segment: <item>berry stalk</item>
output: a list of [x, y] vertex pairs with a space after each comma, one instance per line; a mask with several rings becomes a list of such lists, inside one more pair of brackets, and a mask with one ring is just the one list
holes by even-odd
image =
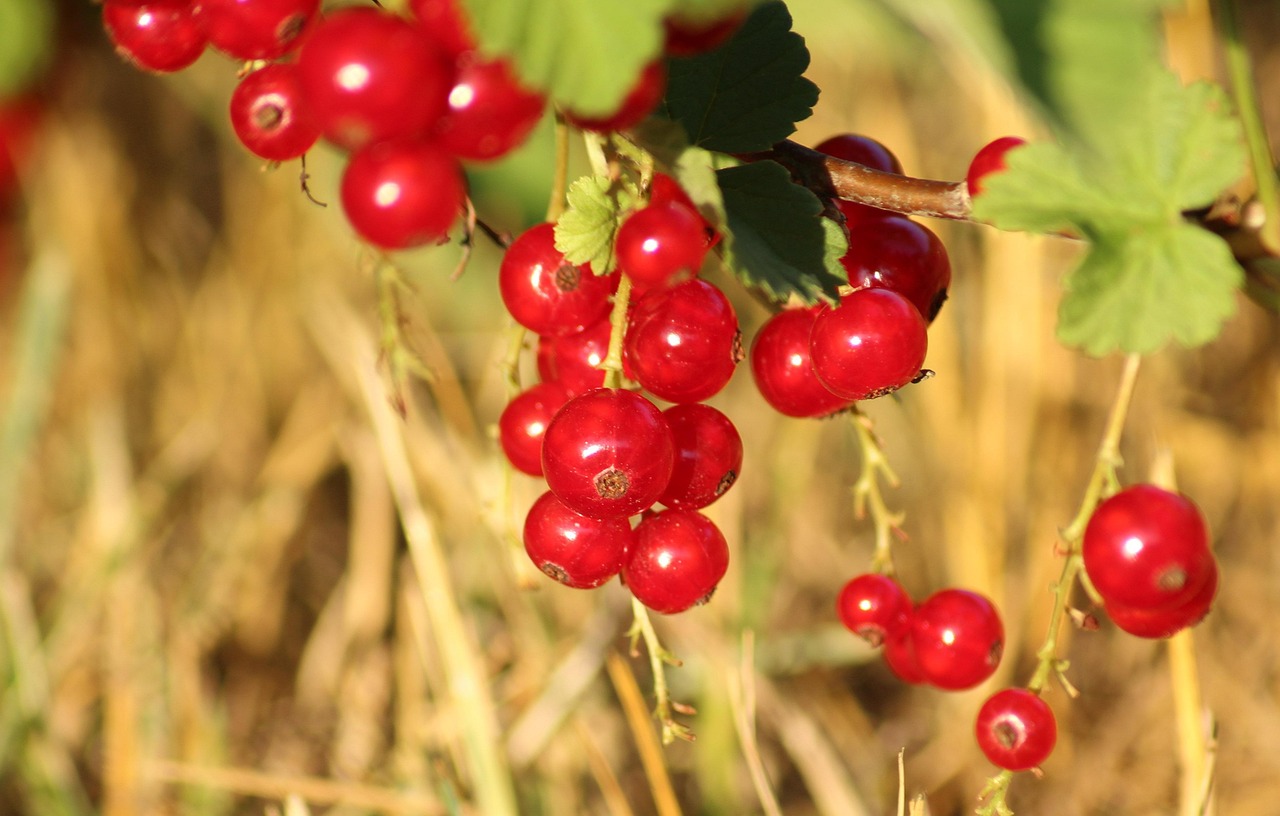
[[666, 665], [678, 667], [683, 663], [672, 653], [662, 646], [646, 607], [637, 599], [632, 598], [634, 622], [629, 634], [632, 643], [631, 652], [633, 656], [639, 656], [636, 647], [639, 639], [643, 638], [648, 655], [653, 678], [655, 702], [654, 714], [662, 724], [662, 744], [669, 745], [677, 738], [692, 742], [695, 738], [693, 731], [674, 719], [674, 712], [690, 714], [694, 712], [690, 707], [675, 703], [671, 700], [665, 674]]
[[898, 479], [874, 434], [871, 421], [866, 415], [854, 408], [849, 415], [858, 439], [862, 460], [861, 472], [852, 489], [855, 515], [859, 519], [865, 518], [869, 509], [875, 532], [875, 549], [872, 557], [871, 572], [893, 576], [895, 570], [892, 555], [892, 535], [900, 532], [900, 527], [905, 517], [901, 511], [895, 512], [889, 509], [881, 489], [881, 481], [895, 488], [900, 484]]

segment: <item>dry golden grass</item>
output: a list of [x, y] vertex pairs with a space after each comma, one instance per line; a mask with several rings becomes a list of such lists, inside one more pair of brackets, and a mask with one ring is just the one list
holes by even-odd
[[[1119, 359], [1087, 360], [1053, 340], [1057, 283], [1074, 248], [968, 225], [939, 225], [956, 269], [951, 300], [931, 332], [930, 381], [867, 407], [902, 483], [887, 500], [907, 514], [897, 566], [917, 598], [948, 584], [984, 591], [1001, 603], [1009, 635], [1004, 665], [985, 688], [955, 695], [901, 686], [833, 620], [832, 597], [871, 557], [871, 525], [853, 517], [849, 490], [860, 469], [856, 443], [845, 423], [788, 421], [769, 412], [743, 371], [715, 402], [739, 424], [748, 448], [742, 481], [709, 512], [726, 533], [735, 559], [712, 604], [656, 623], [664, 642], [686, 661], [668, 674], [676, 699], [696, 705], [694, 744], [657, 745], [647, 661], [627, 657], [628, 604], [620, 586], [575, 593], [540, 578], [516, 548], [520, 517], [540, 489], [532, 479], [505, 476], [490, 432], [506, 393], [498, 365], [508, 342], [492, 275], [497, 253], [482, 245], [461, 282], [449, 283], [456, 247], [411, 253], [399, 288], [350, 237], [335, 206], [320, 210], [300, 196], [293, 168], [265, 172], [230, 140], [220, 112], [233, 72], [212, 57], [176, 79], [137, 75], [98, 50], [73, 53], [28, 191], [29, 264], [0, 300], [0, 814], [695, 813], [890, 814], [898, 807], [898, 751], [904, 750], [906, 794], [927, 793], [932, 814], [967, 813], [990, 770], [970, 736], [974, 711], [994, 685], [1024, 682], [1046, 628], [1059, 563], [1056, 535], [1078, 506], [1120, 373]], [[1280, 588], [1280, 364], [1276, 319], [1244, 301], [1224, 336], [1200, 351], [1165, 350], [1145, 362], [1124, 440], [1125, 480], [1142, 480], [1167, 452], [1181, 487], [1200, 503], [1214, 532], [1224, 585], [1214, 612], [1194, 633], [1194, 669], [1171, 673], [1169, 648], [1112, 631], [1073, 634], [1068, 652], [1079, 699], [1049, 688], [1063, 735], [1040, 780], [1018, 777], [1010, 800], [1020, 814], [1188, 814], [1174, 697], [1200, 678], [1192, 725], [1215, 725], [1213, 812], [1231, 816], [1275, 815], [1280, 765], [1280, 685], [1273, 620]], [[794, 3], [825, 97], [797, 138], [808, 143], [848, 128], [882, 137], [915, 175], [957, 177], [977, 144], [1030, 126], [1006, 91], [951, 45], [860, 28], [838, 5]], [[381, 343], [387, 292], [398, 294], [403, 344], [424, 359], [432, 379], [396, 383]], [[337, 158], [321, 151], [311, 162], [317, 196], [333, 200]], [[746, 329], [765, 316], [749, 298], [736, 297]]]

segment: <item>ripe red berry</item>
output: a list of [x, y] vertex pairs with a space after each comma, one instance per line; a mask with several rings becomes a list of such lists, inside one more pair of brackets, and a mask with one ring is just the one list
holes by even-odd
[[670, 15], [663, 20], [665, 36], [663, 50], [670, 57], [685, 57], [700, 54], [714, 49], [728, 41], [741, 25], [745, 17], [745, 10], [717, 19], [701, 21], [684, 18], [677, 15]]
[[711, 224], [700, 212], [694, 202], [676, 180], [668, 175], [660, 172], [654, 174], [651, 183], [649, 194], [649, 206], [673, 203], [681, 204], [698, 217], [702, 226], [707, 249], [715, 246], [720, 241], [720, 236]]
[[583, 116], [570, 111], [565, 111], [565, 119], [579, 129], [601, 132], [625, 130], [637, 124], [650, 114], [664, 95], [666, 86], [666, 70], [662, 60], [656, 60], [643, 68], [635, 84], [613, 113], [602, 116]]
[[674, 403], [701, 402], [719, 392], [729, 382], [741, 356], [740, 334], [734, 310], [725, 295], [711, 283], [695, 278], [675, 286], [646, 294], [631, 311], [624, 341], [624, 358], [639, 383], [656, 396]]
[[918, 377], [927, 352], [927, 325], [916, 308], [902, 296], [888, 289], [866, 288], [844, 295], [837, 307], [823, 307], [815, 318], [811, 334], [810, 349], [814, 372], [821, 383], [838, 396], [853, 400], [865, 400], [889, 394]]
[[519, 84], [506, 60], [481, 60], [472, 53], [459, 58], [457, 76], [448, 95], [448, 109], [438, 122], [436, 137], [443, 148], [464, 160], [489, 161], [503, 156], [525, 141], [542, 117], [545, 106], [545, 96]]
[[895, 291], [910, 301], [927, 321], [932, 322], [945, 299], [951, 276], [951, 268], [945, 247], [935, 234], [926, 227], [905, 217], [890, 215], [875, 221], [858, 223], [849, 229], [849, 249], [841, 260], [848, 275], [849, 284], [855, 288], [874, 287]]
[[573, 588], [593, 588], [603, 584], [620, 572], [632, 537], [631, 525], [625, 517], [598, 519], [579, 514], [564, 504], [548, 490], [536, 501], [527, 514], [523, 530], [523, 539], [526, 551], [533, 562], [543, 572], [560, 583]]
[[712, 521], [696, 511], [672, 509], [645, 516], [636, 528], [622, 571], [623, 580], [633, 595], [647, 607], [661, 613], [674, 614], [707, 602], [727, 570], [729, 555], [728, 547], [723, 535]]
[[[858, 134], [846, 133], [829, 138], [816, 146], [816, 150], [831, 156], [860, 164], [873, 169], [902, 175], [903, 171], [902, 165], [894, 154], [881, 143], [869, 137]], [[847, 226], [851, 228], [858, 224], [891, 216], [892, 212], [841, 199], [836, 203], [845, 217]]]
[[700, 403], [675, 405], [662, 413], [673, 437], [675, 456], [672, 476], [659, 501], [668, 507], [695, 510], [708, 506], [720, 497], [735, 483], [741, 470], [743, 455], [742, 439], [732, 421], [716, 408]]
[[344, 212], [357, 233], [373, 244], [388, 249], [401, 249], [443, 240], [461, 212], [466, 195], [465, 180], [457, 161], [431, 143], [413, 140], [373, 143], [352, 155], [342, 178], [341, 196]]
[[998, 767], [1012, 771], [1025, 771], [1039, 766], [1051, 753], [1056, 743], [1057, 727], [1053, 711], [1040, 696], [1026, 689], [1011, 688], [999, 691], [988, 698], [979, 711], [976, 721], [975, 734], [979, 746], [990, 761]]
[[993, 174], [1001, 172], [1007, 167], [1007, 153], [1016, 147], [1026, 144], [1025, 140], [1018, 137], [1007, 136], [992, 141], [979, 150], [972, 160], [966, 175], [966, 184], [970, 196], [976, 197], [981, 193], [985, 180]]
[[537, 383], [511, 399], [500, 416], [498, 426], [500, 443], [508, 459], [517, 470], [533, 476], [542, 476], [542, 443], [546, 429], [554, 415], [569, 400], [569, 394], [559, 383]]
[[757, 332], [751, 348], [751, 368], [759, 392], [774, 409], [785, 415], [795, 417], [814, 417], [825, 416], [850, 406], [853, 401], [835, 395], [814, 375], [810, 350], [810, 339], [813, 323], [819, 310], [816, 306], [784, 310], [770, 317]]
[[956, 589], [944, 589], [935, 593], [916, 607], [912, 615], [911, 639], [921, 672], [927, 681], [940, 688], [956, 691], [973, 687], [992, 675], [998, 666], [1003, 652], [1004, 632], [998, 612], [988, 599], [977, 593]]
[[609, 298], [616, 280], [616, 276], [595, 276], [588, 265], [576, 266], [566, 261], [564, 255], [555, 247], [553, 223], [541, 223], [525, 231], [508, 247], [499, 268], [499, 288], [505, 307], [517, 322], [539, 335], [562, 335], [581, 331], [604, 317], [610, 309]]
[[240, 60], [271, 60], [279, 58], [295, 48], [301, 40], [301, 36], [319, 12], [320, 0], [200, 0], [205, 28], [210, 44], [227, 55]]
[[882, 655], [886, 665], [896, 677], [906, 683], [919, 684], [927, 681], [921, 669], [915, 651], [912, 639], [910, 621], [908, 625], [899, 633], [885, 640]]
[[361, 7], [340, 9], [320, 21], [306, 38], [299, 52], [298, 63], [304, 98], [327, 139], [343, 147], [353, 150], [367, 144], [407, 137], [427, 136], [447, 107], [447, 98], [454, 79], [454, 64], [440, 48], [416, 26], [398, 16], [375, 8]]
[[633, 212], [622, 221], [615, 240], [615, 250], [620, 270], [642, 286], [657, 288], [665, 286], [683, 276], [697, 275], [708, 249], [703, 219], [688, 207], [675, 201], [650, 205]]
[[540, 378], [545, 382], [555, 381], [561, 385], [573, 396], [604, 385], [605, 372], [600, 367], [607, 356], [611, 330], [611, 322], [606, 318], [597, 321], [582, 331], [559, 336], [547, 335], [539, 337], [537, 348], [537, 365]]
[[102, 9], [104, 28], [120, 54], [142, 69], [158, 72], [173, 72], [183, 69], [195, 62], [205, 50], [207, 38], [199, 16], [199, 7], [188, 0], [105, 0]]
[[912, 603], [906, 592], [896, 580], [886, 575], [868, 573], [857, 576], [848, 581], [837, 596], [836, 609], [841, 622], [851, 631], [876, 647], [909, 631]]
[[1091, 516], [1084, 533], [1082, 552], [1085, 570], [1096, 589], [1108, 605], [1154, 611], [1180, 606], [1198, 593], [1215, 569], [1213, 556], [1209, 548], [1206, 525], [1196, 506], [1185, 496], [1147, 483], [1126, 488], [1100, 503]]
[[1209, 612], [1218, 589], [1218, 571], [1215, 567], [1201, 589], [1189, 599], [1176, 606], [1166, 609], [1154, 610], [1125, 607], [1112, 603], [1105, 604], [1106, 612], [1116, 626], [1127, 633], [1140, 637], [1154, 639], [1170, 637], [1183, 629], [1197, 625]]
[[312, 147], [319, 137], [319, 128], [301, 102], [296, 65], [292, 63], [273, 63], [247, 74], [232, 92], [229, 107], [231, 122], [236, 135], [244, 146], [259, 157], [273, 161], [284, 161], [302, 156]]
[[474, 39], [470, 33], [469, 23], [457, 0], [409, 0], [409, 8], [424, 31], [439, 43], [449, 55], [455, 58], [475, 49]]
[[623, 390], [600, 388], [585, 393], [567, 402], [550, 422], [543, 439], [543, 471], [549, 487], [566, 504], [577, 512], [600, 518], [631, 516], [651, 506], [665, 489], [673, 470], [674, 448], [670, 430], [656, 406], [640, 394]]

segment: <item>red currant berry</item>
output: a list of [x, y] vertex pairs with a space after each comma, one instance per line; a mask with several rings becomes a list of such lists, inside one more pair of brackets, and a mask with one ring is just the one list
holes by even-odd
[[[834, 157], [854, 162], [873, 169], [902, 175], [903, 168], [896, 156], [881, 143], [867, 136], [849, 133], [831, 137], [814, 147], [818, 151]], [[851, 228], [858, 224], [887, 217], [894, 213], [858, 203], [839, 199], [837, 205], [845, 217], [847, 226]]]
[[901, 216], [887, 216], [876, 221], [859, 223], [849, 229], [849, 249], [841, 260], [848, 275], [849, 284], [855, 288], [876, 287], [895, 291], [910, 301], [928, 322], [933, 320], [945, 299], [951, 276], [951, 269], [946, 249], [936, 235], [925, 226]]
[[342, 178], [341, 200], [348, 219], [358, 234], [375, 245], [389, 249], [401, 249], [439, 241], [445, 238], [462, 210], [466, 193], [465, 179], [457, 162], [433, 144], [417, 141], [394, 141], [374, 144], [352, 154]]
[[543, 439], [543, 471], [549, 487], [567, 505], [578, 512], [600, 518], [631, 516], [653, 505], [665, 488], [673, 471], [674, 449], [671, 433], [658, 408], [641, 395], [630, 391], [600, 388], [585, 393], [567, 402], [550, 422]]
[[301, 102], [296, 65], [292, 63], [276, 63], [267, 65], [245, 76], [232, 93], [229, 106], [231, 123], [238, 138], [247, 149], [262, 158], [274, 161], [284, 161], [300, 157], [312, 147], [319, 137], [319, 129]]
[[540, 336], [537, 346], [537, 365], [540, 378], [545, 382], [558, 382], [573, 396], [603, 386], [605, 374], [601, 366], [607, 356], [612, 325], [607, 318], [598, 321], [580, 332], [558, 336]]
[[949, 690], [967, 689], [980, 683], [992, 675], [998, 666], [1003, 652], [1004, 632], [998, 612], [990, 601], [980, 594], [958, 589], [945, 589], [935, 593], [915, 608], [912, 617], [911, 639], [921, 671], [926, 680], [937, 687]]
[[1037, 767], [1047, 759], [1056, 744], [1057, 726], [1053, 711], [1040, 696], [1026, 689], [1012, 688], [998, 691], [986, 700], [977, 716], [975, 730], [978, 745], [989, 760], [998, 767], [1011, 771], [1025, 771]]
[[732, 421], [717, 409], [701, 403], [675, 405], [662, 413], [671, 431], [675, 449], [675, 458], [672, 476], [659, 501], [670, 508], [695, 510], [708, 506], [725, 493], [735, 482], [741, 470], [743, 455], [742, 439]]
[[657, 288], [677, 280], [677, 276], [697, 275], [708, 249], [703, 219], [692, 210], [680, 203], [670, 202], [662, 204], [651, 204], [628, 215], [619, 227], [615, 241], [615, 250], [620, 270], [643, 286]]
[[700, 21], [683, 18], [677, 15], [671, 15], [664, 19], [664, 51], [669, 57], [685, 57], [697, 55], [717, 48], [727, 42], [740, 27], [745, 17], [745, 12], [741, 11], [716, 20]]
[[707, 602], [727, 570], [729, 558], [728, 546], [723, 535], [712, 521], [696, 511], [673, 509], [645, 516], [636, 527], [621, 575], [629, 590], [645, 606], [660, 613], [673, 614]]
[[896, 677], [906, 683], [919, 684], [926, 682], [925, 676], [921, 670], [912, 639], [909, 619], [908, 624], [900, 633], [889, 637], [885, 640], [882, 655], [886, 665]]
[[196, 61], [207, 47], [207, 37], [199, 17], [199, 8], [189, 0], [106, 0], [102, 8], [104, 28], [115, 45], [117, 52], [140, 68], [157, 72], [174, 72], [187, 67]]
[[533, 562], [543, 572], [560, 583], [573, 588], [593, 588], [602, 585], [620, 572], [632, 537], [632, 530], [626, 517], [596, 519], [575, 512], [560, 501], [552, 492], [547, 491], [536, 501], [527, 514], [523, 530], [523, 538], [526, 551]]
[[469, 24], [457, 0], [409, 0], [409, 8], [423, 29], [442, 46], [446, 53], [455, 58], [475, 49], [474, 39], [470, 33]]
[[439, 121], [436, 136], [442, 147], [463, 160], [487, 161], [499, 158], [524, 142], [542, 117], [546, 99], [540, 94], [526, 88], [519, 83], [505, 60], [481, 61], [472, 54], [459, 58], [457, 79], [448, 95], [448, 109]]
[[240, 60], [271, 60], [279, 58], [295, 48], [305, 30], [318, 14], [321, 0], [200, 0], [204, 24], [210, 44], [227, 55]]
[[975, 197], [981, 193], [985, 180], [993, 174], [1001, 172], [1007, 168], [1007, 153], [1016, 147], [1026, 144], [1025, 140], [1018, 137], [1007, 136], [992, 141], [979, 150], [972, 160], [966, 175], [966, 184], [970, 196]]
[[810, 351], [810, 338], [813, 324], [819, 310], [816, 306], [784, 310], [770, 317], [757, 332], [751, 348], [751, 368], [758, 390], [769, 405], [788, 417], [821, 417], [849, 407], [853, 401], [837, 396], [824, 386], [814, 373]]
[[663, 61], [657, 60], [647, 65], [641, 72], [635, 84], [612, 114], [598, 117], [583, 116], [570, 111], [565, 112], [565, 119], [571, 124], [583, 130], [602, 132], [625, 130], [634, 126], [647, 117], [662, 99], [666, 86], [666, 71]]
[[712, 284], [696, 278], [663, 290], [650, 292], [637, 303], [631, 312], [624, 340], [624, 359], [640, 384], [656, 396], [674, 403], [701, 402], [719, 392], [729, 381], [741, 356], [740, 334], [734, 310], [725, 295]]
[[649, 206], [671, 203], [677, 203], [682, 205], [699, 217], [703, 229], [706, 246], [709, 250], [720, 241], [720, 235], [706, 218], [702, 216], [697, 206], [675, 179], [663, 173], [655, 173], [652, 179], [649, 194]]
[[875, 647], [879, 646], [909, 630], [912, 602], [902, 586], [891, 576], [867, 573], [857, 576], [846, 583], [837, 597], [836, 607], [839, 618], [848, 629]]
[[1211, 570], [1209, 578], [1197, 593], [1179, 605], [1168, 609], [1153, 610], [1125, 607], [1110, 602], [1105, 605], [1106, 612], [1118, 628], [1135, 636], [1153, 639], [1170, 637], [1183, 629], [1197, 625], [1209, 612], [1218, 589], [1218, 569]]
[[916, 308], [902, 296], [888, 289], [869, 288], [857, 290], [844, 296], [836, 308], [823, 307], [815, 317], [810, 340], [810, 350], [814, 372], [821, 383], [833, 393], [850, 400], [866, 400], [890, 393], [909, 383], [918, 376], [927, 352], [927, 325]]
[[298, 61], [304, 99], [328, 139], [345, 148], [356, 149], [366, 144], [406, 137], [426, 136], [447, 108], [447, 98], [454, 79], [454, 64], [418, 27], [397, 16], [377, 9], [360, 7], [338, 10], [321, 21], [310, 33], [300, 49]]
[[567, 262], [555, 245], [553, 223], [541, 223], [525, 231], [508, 247], [499, 268], [499, 289], [506, 308], [517, 322], [539, 335], [561, 335], [579, 332], [604, 317], [610, 309], [609, 298], [616, 280], [616, 276], [595, 276], [588, 265], [576, 266]]
[[1085, 529], [1082, 548], [1084, 567], [1092, 583], [1108, 605], [1155, 611], [1180, 606], [1199, 592], [1215, 568], [1205, 523], [1196, 506], [1185, 496], [1148, 484], [1138, 484], [1125, 489], [1101, 502], [1094, 511]]
[[499, 419], [499, 441], [508, 459], [517, 470], [533, 476], [542, 476], [542, 444], [546, 429], [554, 415], [570, 399], [567, 392], [559, 383], [538, 383], [513, 398], [506, 406]]

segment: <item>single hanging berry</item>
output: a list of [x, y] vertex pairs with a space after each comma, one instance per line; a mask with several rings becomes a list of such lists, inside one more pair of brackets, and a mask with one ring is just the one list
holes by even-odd
[[542, 223], [525, 230], [506, 250], [499, 268], [499, 289], [505, 307], [517, 322], [537, 334], [556, 336], [578, 332], [604, 318], [610, 310], [609, 298], [617, 281], [617, 276], [595, 276], [588, 265], [570, 264], [555, 246], [553, 223]]
[[659, 501], [670, 508], [699, 510], [714, 502], [736, 482], [742, 467], [743, 447], [740, 435], [730, 419], [714, 407], [699, 403], [677, 404], [662, 413], [671, 432], [676, 452], [672, 476]]
[[597, 518], [628, 517], [648, 508], [658, 499], [671, 477], [674, 461], [674, 448], [671, 433], [658, 408], [642, 395], [626, 390], [600, 388], [584, 393], [565, 404], [547, 427], [543, 441], [543, 473], [551, 490], [568, 506], [578, 512]]
[[729, 382], [741, 357], [741, 342], [736, 315], [726, 296], [710, 282], [695, 278], [678, 285], [646, 294], [631, 310], [624, 340], [624, 359], [637, 380], [644, 388], [660, 398], [675, 403], [701, 402], [718, 393]]
[[102, 5], [103, 24], [118, 53], [142, 69], [157, 72], [173, 72], [188, 67], [200, 57], [207, 45], [207, 38], [199, 14], [199, 7], [188, 0], [107, 0]]
[[935, 593], [916, 607], [912, 614], [911, 642], [922, 674], [929, 683], [943, 689], [960, 690], [976, 686], [994, 673], [1000, 662], [1003, 651], [1004, 633], [999, 614], [990, 600], [980, 594], [960, 589], [944, 589]]
[[983, 704], [976, 718], [975, 734], [979, 747], [993, 764], [1008, 771], [1024, 771], [1037, 767], [1047, 759], [1056, 744], [1057, 726], [1053, 711], [1040, 696], [1026, 689], [1011, 688], [996, 692]]
[[511, 399], [500, 416], [498, 424], [500, 444], [510, 463], [519, 471], [534, 476], [542, 476], [542, 444], [546, 429], [554, 415], [568, 400], [570, 395], [561, 384], [552, 382], [535, 384]]
[[319, 128], [301, 102], [296, 63], [276, 63], [267, 65], [246, 75], [232, 92], [229, 108], [231, 122], [236, 135], [244, 146], [259, 157], [273, 161], [284, 161], [300, 157], [312, 148], [319, 137]]
[[523, 539], [526, 551], [532, 561], [541, 571], [560, 583], [573, 588], [593, 588], [602, 585], [620, 572], [632, 537], [631, 526], [625, 517], [599, 519], [581, 515], [564, 504], [548, 490], [536, 501], [527, 514], [523, 530]]
[[728, 569], [729, 551], [724, 536], [710, 519], [696, 511], [672, 509], [644, 516], [636, 528], [621, 574], [626, 585], [633, 595], [648, 608], [664, 614], [675, 614], [707, 602]]
[[846, 583], [837, 597], [836, 607], [838, 616], [843, 624], [852, 632], [877, 647], [909, 630], [912, 601], [900, 584], [891, 576], [869, 573], [857, 576]]
[[951, 280], [951, 269], [946, 249], [936, 235], [925, 226], [902, 216], [889, 215], [875, 221], [859, 223], [849, 228], [849, 249], [841, 260], [848, 276], [849, 285], [856, 289], [870, 287], [887, 289], [898, 293], [912, 303], [927, 322], [931, 322], [941, 308]]
[[402, 140], [372, 144], [351, 155], [342, 178], [341, 197], [344, 213], [358, 234], [371, 243], [387, 249], [402, 249], [442, 241], [461, 214], [466, 195], [465, 179], [456, 160], [431, 143], [417, 140]]
[[542, 117], [546, 105], [543, 95], [525, 87], [517, 80], [509, 64], [504, 60], [481, 60], [473, 52], [459, 58], [457, 76], [448, 95], [448, 108], [438, 122], [435, 135], [441, 146], [461, 159], [473, 161], [492, 161], [505, 155], [525, 141]]
[[846, 294], [837, 307], [823, 307], [815, 318], [810, 340], [810, 350], [814, 372], [823, 385], [837, 395], [852, 400], [866, 400], [886, 395], [913, 381], [919, 374], [927, 352], [927, 326], [917, 309], [901, 295], [888, 289], [866, 288]]
[[697, 274], [702, 265], [708, 249], [704, 220], [692, 209], [677, 201], [649, 205], [631, 213], [621, 223], [614, 243], [619, 269], [637, 283], [646, 287], [659, 288]]

